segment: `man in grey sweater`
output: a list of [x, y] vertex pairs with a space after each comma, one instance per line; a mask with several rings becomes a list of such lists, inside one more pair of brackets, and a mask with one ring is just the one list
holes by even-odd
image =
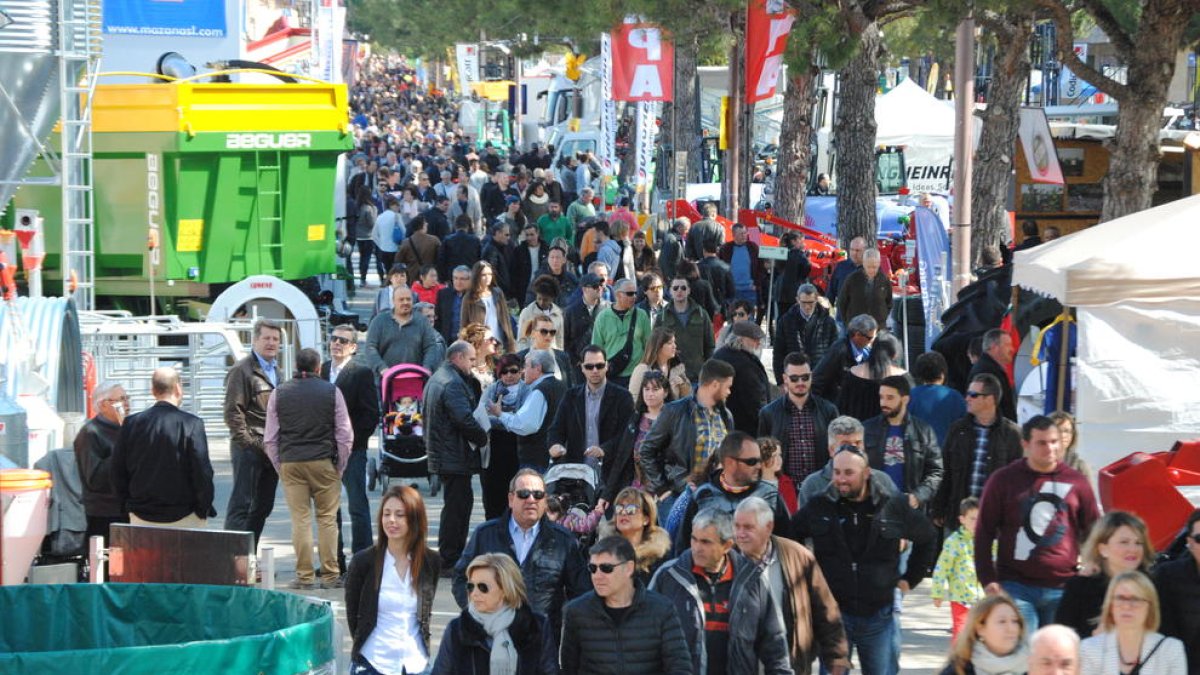
[[413, 312], [413, 294], [409, 286], [403, 285], [393, 289], [392, 313], [379, 313], [369, 324], [367, 337], [366, 362], [378, 374], [389, 368], [402, 363], [420, 365], [432, 372], [437, 369], [444, 357], [444, 346], [435, 330], [423, 316]]

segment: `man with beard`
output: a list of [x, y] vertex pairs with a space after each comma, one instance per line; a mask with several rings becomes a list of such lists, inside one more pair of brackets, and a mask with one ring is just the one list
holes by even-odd
[[759, 326], [752, 321], [740, 321], [733, 324], [728, 344], [715, 351], [712, 358], [724, 361], [734, 367], [735, 373], [728, 405], [734, 419], [735, 429], [753, 435], [758, 430], [760, 410], [768, 403], [770, 387], [769, 379], [761, 360], [762, 342], [765, 335]]

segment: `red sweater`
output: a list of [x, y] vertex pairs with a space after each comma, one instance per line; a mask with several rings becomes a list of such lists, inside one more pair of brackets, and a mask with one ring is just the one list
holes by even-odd
[[[1062, 463], [1053, 472], [1044, 474], [1033, 471], [1023, 457], [996, 471], [986, 482], [982, 496], [975, 538], [975, 559], [978, 578], [981, 585], [999, 581], [1014, 581], [1042, 588], [1061, 588], [1076, 572], [1081, 542], [1085, 540], [1092, 525], [1100, 516], [1094, 493], [1088, 480], [1079, 472]], [[998, 542], [996, 561], [990, 560], [994, 542]]]

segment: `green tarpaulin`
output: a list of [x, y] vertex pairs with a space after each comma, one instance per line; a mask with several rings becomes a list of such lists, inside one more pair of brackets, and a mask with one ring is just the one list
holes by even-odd
[[169, 584], [79, 584], [0, 587], [0, 674], [65, 672], [119, 675], [186, 673], [190, 675], [242, 673], [302, 673], [330, 664], [334, 659], [332, 640], [333, 613], [330, 607], [293, 594], [240, 587]]

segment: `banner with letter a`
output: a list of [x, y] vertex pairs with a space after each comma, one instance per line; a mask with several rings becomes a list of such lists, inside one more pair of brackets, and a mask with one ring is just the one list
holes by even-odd
[[786, 47], [788, 34], [795, 20], [795, 12], [782, 0], [750, 0], [747, 12], [745, 82], [746, 86], [745, 97], [747, 106], [775, 95], [778, 79], [783, 67], [783, 55]]
[[612, 33], [611, 43], [612, 57], [612, 99], [619, 101], [672, 101], [673, 89], [674, 57], [673, 43], [667, 40], [661, 29], [652, 23], [622, 23]]

